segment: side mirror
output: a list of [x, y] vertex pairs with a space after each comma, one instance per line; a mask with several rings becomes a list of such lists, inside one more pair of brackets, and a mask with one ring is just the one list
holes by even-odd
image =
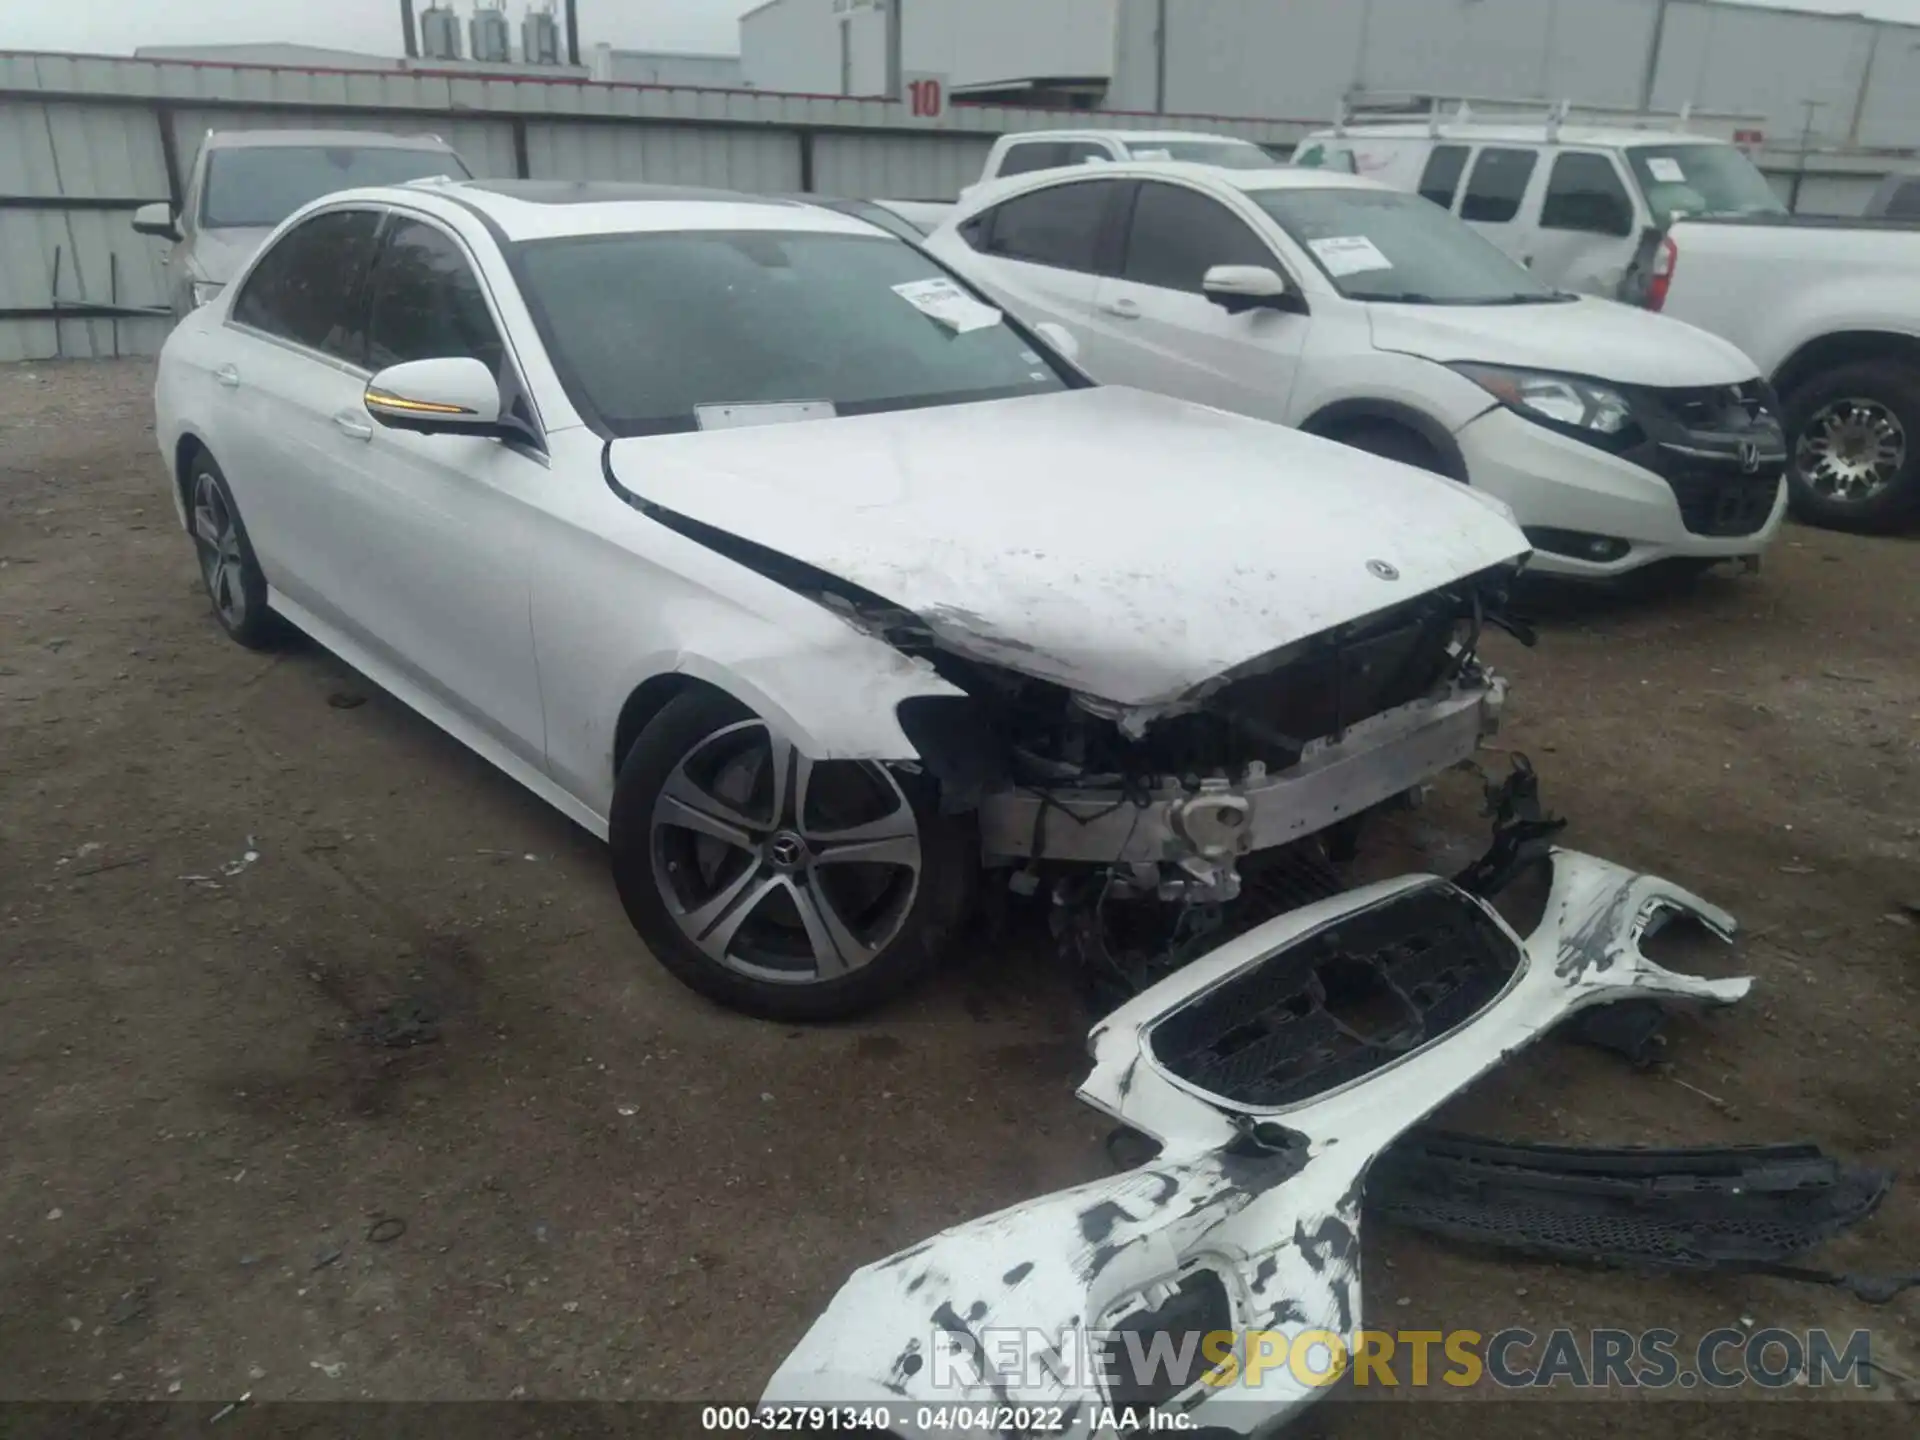
[[1056, 322], [1046, 321], [1036, 323], [1033, 328], [1037, 333], [1070, 362], [1078, 363], [1080, 348], [1076, 336], [1066, 327]]
[[384, 426], [428, 434], [460, 434], [502, 438], [521, 434], [519, 423], [501, 417], [498, 380], [485, 364], [471, 357], [444, 357], [405, 362], [382, 369], [369, 380], [363, 397], [366, 410]]
[[137, 233], [154, 236], [176, 242], [182, 238], [174, 220], [169, 202], [152, 202], [140, 206], [133, 212], [132, 227]]
[[1202, 290], [1209, 300], [1235, 315], [1257, 307], [1303, 314], [1308, 312], [1305, 299], [1291, 288], [1283, 276], [1270, 267], [1243, 265], [1219, 265], [1208, 268], [1203, 277]]

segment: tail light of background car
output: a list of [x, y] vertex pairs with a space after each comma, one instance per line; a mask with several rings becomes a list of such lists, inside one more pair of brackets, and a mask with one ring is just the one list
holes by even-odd
[[1659, 243], [1647, 285], [1643, 304], [1645, 308], [1657, 312], [1662, 310], [1667, 299], [1677, 261], [1677, 245], [1671, 236], [1663, 236]]

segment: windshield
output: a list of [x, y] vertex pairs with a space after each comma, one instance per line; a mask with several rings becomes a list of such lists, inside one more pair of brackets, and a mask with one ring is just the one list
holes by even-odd
[[1732, 146], [1715, 144], [1679, 144], [1630, 148], [1626, 154], [1656, 221], [1664, 225], [1678, 214], [1714, 215], [1785, 214], [1787, 210], [1767, 180], [1744, 153]]
[[391, 147], [311, 147], [249, 146], [214, 150], [209, 159], [201, 219], [203, 228], [273, 227], [307, 202], [336, 191], [364, 186], [393, 184], [438, 175], [466, 178], [470, 173], [455, 154], [445, 149], [411, 149]]
[[1371, 189], [1311, 189], [1289, 188], [1246, 192], [1316, 263], [1342, 295], [1355, 300], [1448, 305], [1543, 303], [1568, 298], [1548, 287], [1464, 223], [1418, 195]]
[[1247, 170], [1280, 168], [1280, 164], [1259, 147], [1250, 142], [1224, 140], [1154, 140], [1132, 143], [1127, 147], [1131, 158], [1141, 160], [1167, 160], [1203, 164], [1229, 169]]
[[547, 345], [576, 404], [620, 437], [701, 429], [699, 407], [824, 403], [844, 415], [1044, 393], [1069, 388], [1061, 373], [1000, 317], [909, 244], [878, 236], [776, 231], [691, 231], [576, 237], [531, 242], [520, 247], [522, 281]]

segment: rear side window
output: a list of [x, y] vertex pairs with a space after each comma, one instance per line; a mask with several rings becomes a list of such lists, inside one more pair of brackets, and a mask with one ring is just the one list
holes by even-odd
[[359, 365], [365, 362], [366, 279], [374, 255], [379, 213], [365, 210], [335, 210], [314, 216], [283, 235], [253, 268], [233, 306], [234, 321]]
[[1432, 151], [1423, 172], [1418, 189], [1420, 195], [1445, 209], [1451, 209], [1468, 154], [1468, 148], [1460, 145], [1441, 145]]
[[1555, 158], [1541, 210], [1540, 224], [1543, 229], [1578, 231], [1611, 236], [1626, 236], [1633, 232], [1633, 207], [1626, 188], [1610, 159], [1598, 153], [1566, 152]]
[[450, 357], [469, 357], [481, 360], [498, 376], [503, 346], [478, 281], [460, 247], [441, 230], [419, 221], [403, 220], [395, 224], [383, 246], [373, 277], [373, 300], [368, 341], [368, 363], [375, 369], [408, 361]]
[[1121, 187], [1115, 181], [1092, 181], [1056, 185], [1007, 200], [988, 213], [986, 226], [975, 234], [982, 235], [984, 252], [997, 257], [1079, 271], [1095, 272], [1102, 226], [1111, 200]]
[[1109, 159], [1106, 149], [1097, 143], [1084, 141], [1028, 141], [1013, 145], [1005, 152], [997, 175], [1010, 176], [1038, 170], [1078, 164], [1092, 158]]
[[1481, 150], [1475, 162], [1459, 214], [1463, 220], [1496, 223], [1510, 222], [1518, 212], [1537, 159], [1537, 152], [1528, 149], [1488, 148]]
[[1122, 271], [1125, 278], [1144, 285], [1200, 293], [1205, 270], [1216, 265], [1249, 265], [1278, 268], [1274, 255], [1245, 222], [1217, 202], [1198, 192], [1175, 185], [1151, 182], [1140, 185], [1133, 210]]

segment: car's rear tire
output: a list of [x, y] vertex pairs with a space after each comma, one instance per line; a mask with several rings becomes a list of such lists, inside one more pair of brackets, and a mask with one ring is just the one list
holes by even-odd
[[1813, 376], [1794, 390], [1785, 403], [1789, 449], [1788, 488], [1793, 514], [1809, 523], [1844, 530], [1884, 532], [1907, 528], [1920, 519], [1920, 367], [1891, 359], [1852, 363]]
[[190, 457], [184, 489], [188, 522], [202, 578], [215, 618], [231, 639], [250, 649], [270, 649], [285, 636], [281, 624], [268, 607], [267, 584], [224, 475], [209, 451], [197, 448]]
[[941, 814], [931, 783], [923, 776], [871, 762], [813, 762], [733, 698], [704, 687], [677, 696], [642, 730], [621, 765], [608, 824], [614, 872], [624, 908], [643, 941], [666, 968], [691, 988], [744, 1013], [777, 1020], [831, 1020], [868, 1010], [909, 986], [935, 963], [959, 917], [977, 861], [959, 821]]

